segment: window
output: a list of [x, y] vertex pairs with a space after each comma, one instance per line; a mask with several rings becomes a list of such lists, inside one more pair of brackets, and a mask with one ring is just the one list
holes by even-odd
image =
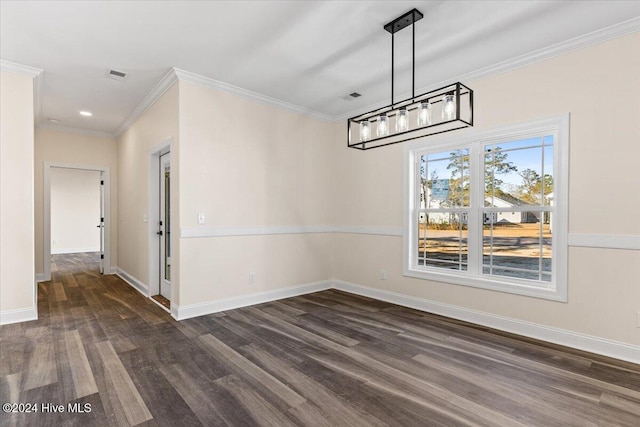
[[566, 301], [567, 204], [568, 158], [568, 115], [480, 132], [470, 132], [456, 138], [439, 139], [427, 138], [405, 145], [405, 187], [404, 274], [413, 277], [484, 288], [557, 300]]

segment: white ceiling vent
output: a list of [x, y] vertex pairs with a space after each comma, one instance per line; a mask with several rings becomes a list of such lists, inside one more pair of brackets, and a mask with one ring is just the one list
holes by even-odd
[[361, 94], [357, 92], [353, 92], [353, 93], [346, 95], [341, 98], [342, 99], [346, 101], [350, 101], [359, 97], [362, 96]]
[[111, 69], [107, 71], [107, 77], [113, 80], [122, 81], [126, 79], [127, 75], [125, 72], [124, 72]]

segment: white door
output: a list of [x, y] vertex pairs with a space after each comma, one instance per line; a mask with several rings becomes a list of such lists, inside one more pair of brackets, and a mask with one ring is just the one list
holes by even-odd
[[104, 187], [104, 172], [101, 171], [99, 179], [100, 179], [99, 185], [100, 191], [100, 215], [98, 229], [99, 227], [100, 239], [100, 274], [104, 274], [104, 253], [105, 231], [105, 221], [104, 204], [105, 200]]
[[171, 199], [170, 188], [170, 153], [166, 153], [160, 156], [160, 174], [159, 179], [160, 191], [159, 216], [160, 220], [159, 224], [160, 252], [160, 281], [159, 286], [161, 295], [170, 300], [171, 298], [171, 250], [170, 227], [171, 223], [170, 210]]

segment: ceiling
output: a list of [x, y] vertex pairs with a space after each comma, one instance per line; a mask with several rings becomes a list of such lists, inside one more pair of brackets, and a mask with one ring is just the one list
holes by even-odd
[[[416, 89], [430, 87], [535, 52], [634, 18], [633, 25], [639, 31], [640, 1], [206, 1], [34, 1], [10, 1], [0, 0], [0, 59], [44, 70], [41, 92], [41, 116], [39, 125], [111, 133], [115, 132], [159, 81], [174, 67], [226, 83], [334, 118], [390, 101], [391, 36], [382, 28], [384, 24], [415, 7], [425, 14], [416, 25]], [[396, 34], [396, 94], [408, 93], [411, 87], [411, 31], [407, 29]], [[127, 72], [125, 81], [115, 81], [105, 77], [109, 69]], [[358, 99], [347, 101], [341, 98], [355, 90], [363, 95]], [[92, 111], [93, 117], [80, 117], [79, 110]], [[59, 120], [55, 126], [48, 119]]]

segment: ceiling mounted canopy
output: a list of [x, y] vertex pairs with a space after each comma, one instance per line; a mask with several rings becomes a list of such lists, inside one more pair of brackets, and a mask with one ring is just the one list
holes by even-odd
[[[391, 104], [373, 111], [353, 117], [348, 120], [348, 147], [363, 150], [385, 146], [427, 136], [473, 126], [473, 90], [458, 82], [415, 96], [415, 23], [424, 17], [416, 8], [384, 25], [384, 29], [390, 33], [392, 38], [391, 61]], [[412, 28], [412, 93], [410, 98], [394, 103], [394, 34], [409, 26]]]

